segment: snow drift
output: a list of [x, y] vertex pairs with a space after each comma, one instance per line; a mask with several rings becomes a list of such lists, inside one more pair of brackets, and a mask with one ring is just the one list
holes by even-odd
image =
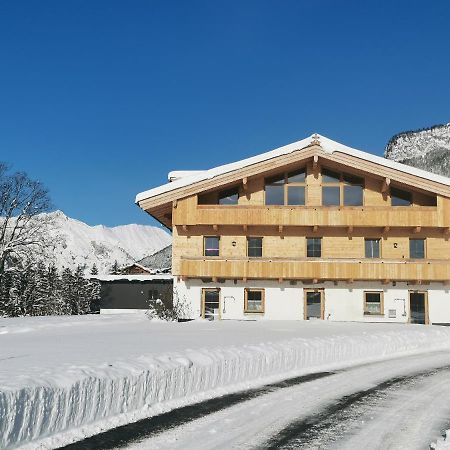
[[[115, 426], [179, 406], [249, 387], [318, 370], [333, 369], [358, 363], [391, 358], [398, 356], [450, 348], [450, 329], [410, 325], [280, 322], [241, 322], [215, 323], [203, 322], [179, 324], [154, 323], [140, 317], [106, 319], [101, 317], [92, 317], [84, 322], [83, 318], [56, 320], [46, 318], [17, 322], [7, 319], [0, 320], [0, 336], [9, 347], [0, 346], [0, 359], [12, 358], [0, 370], [0, 448], [12, 448], [29, 443], [28, 448], [53, 448]], [[41, 349], [27, 361], [26, 348], [28, 342], [30, 353], [35, 346], [50, 345], [45, 351]], [[88, 326], [92, 334], [85, 332]]]

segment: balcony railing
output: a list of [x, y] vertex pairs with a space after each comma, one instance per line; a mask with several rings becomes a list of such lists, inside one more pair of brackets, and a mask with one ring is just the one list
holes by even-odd
[[218, 257], [204, 258], [186, 258], [181, 258], [180, 275], [189, 278], [261, 279], [310, 280], [349, 280], [404, 281], [419, 281], [424, 282], [433, 281], [450, 282], [450, 260], [397, 260], [336, 259], [310, 259], [301, 258], [297, 259], [265, 258], [222, 258]]
[[[192, 217], [193, 223], [200, 225], [243, 225], [296, 226], [315, 226], [394, 227], [426, 227], [447, 226], [438, 212], [438, 208], [430, 206], [424, 207], [380, 207], [374, 206], [362, 207], [280, 206], [253, 206], [235, 205], [231, 206], [219, 205], [198, 205], [194, 213], [196, 218]], [[184, 225], [183, 220], [174, 219], [174, 225]]]

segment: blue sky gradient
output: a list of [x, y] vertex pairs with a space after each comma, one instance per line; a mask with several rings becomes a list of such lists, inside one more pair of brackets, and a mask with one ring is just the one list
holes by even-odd
[[116, 225], [130, 223], [154, 224], [151, 218], [134, 205], [134, 194], [165, 182], [169, 170], [202, 169], [234, 161], [298, 140], [314, 132], [379, 155], [390, 137], [397, 132], [450, 122], [450, 2], [386, 1], [357, 2], [317, 1], [123, 1], [39, 1], [0, 2], [0, 159], [46, 183], [56, 208], [90, 224]]

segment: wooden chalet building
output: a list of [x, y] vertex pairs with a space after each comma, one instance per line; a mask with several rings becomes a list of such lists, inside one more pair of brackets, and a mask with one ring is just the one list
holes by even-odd
[[136, 203], [173, 232], [172, 272], [178, 299], [189, 303], [191, 318], [201, 316], [211, 319], [315, 319], [345, 321], [372, 321], [430, 323], [450, 323], [450, 179], [348, 147], [319, 135], [308, 138], [248, 159], [203, 171], [170, 173], [171, 182], [137, 195]]

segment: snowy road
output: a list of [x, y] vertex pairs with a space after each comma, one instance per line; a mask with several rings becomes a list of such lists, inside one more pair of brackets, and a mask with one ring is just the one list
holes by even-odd
[[441, 430], [448, 427], [450, 420], [450, 352], [440, 352], [423, 356], [410, 356], [382, 362], [368, 364], [332, 373], [322, 373], [310, 378], [300, 377], [287, 382], [224, 397], [218, 402], [206, 402], [176, 414], [167, 414], [159, 424], [157, 418], [145, 420], [130, 429], [117, 429], [96, 438], [83, 441], [67, 448], [193, 449], [252, 448], [315, 448], [352, 449], [357, 448], [374, 449], [424, 449], [439, 436]]

